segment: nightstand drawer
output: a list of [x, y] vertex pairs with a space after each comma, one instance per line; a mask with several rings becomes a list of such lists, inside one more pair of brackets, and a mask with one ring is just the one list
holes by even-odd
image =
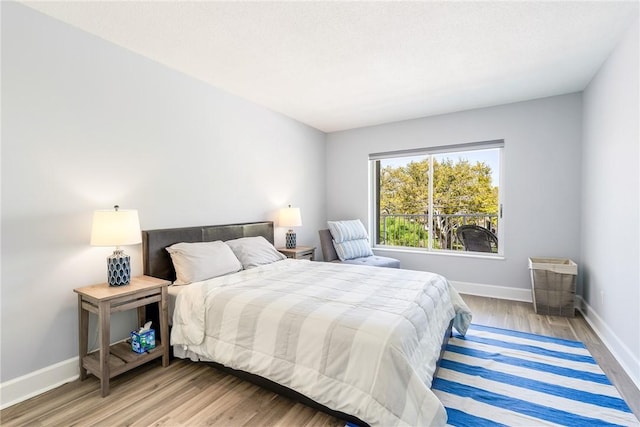
[[308, 260], [313, 261], [315, 256], [315, 247], [303, 246], [298, 246], [295, 248], [286, 248], [282, 247], [276, 249], [283, 254], [288, 258], [297, 259], [304, 259]]

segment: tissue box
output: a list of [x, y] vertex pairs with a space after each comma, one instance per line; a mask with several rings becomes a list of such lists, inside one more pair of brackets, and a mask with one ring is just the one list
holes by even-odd
[[130, 335], [131, 337], [131, 346], [133, 351], [137, 353], [144, 353], [156, 347], [155, 338], [155, 329], [150, 329], [142, 332], [132, 331]]

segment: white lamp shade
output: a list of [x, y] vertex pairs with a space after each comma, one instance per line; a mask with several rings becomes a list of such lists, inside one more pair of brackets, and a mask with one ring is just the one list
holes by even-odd
[[295, 227], [302, 226], [301, 216], [300, 209], [296, 208], [289, 207], [281, 210], [279, 217], [279, 225], [283, 227]]
[[141, 233], [138, 214], [138, 210], [94, 210], [91, 238], [90, 244], [94, 246], [112, 246], [131, 245], [141, 243]]

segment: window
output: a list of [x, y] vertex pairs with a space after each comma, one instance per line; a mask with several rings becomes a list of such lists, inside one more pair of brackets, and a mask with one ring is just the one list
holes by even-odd
[[374, 227], [373, 233], [376, 246], [407, 248], [419, 248], [430, 251], [463, 251], [488, 252], [502, 254], [501, 239], [503, 232], [500, 225], [502, 208], [500, 197], [500, 178], [502, 153], [504, 141], [495, 141], [449, 146], [371, 154], [369, 158], [372, 174], [371, 209]]

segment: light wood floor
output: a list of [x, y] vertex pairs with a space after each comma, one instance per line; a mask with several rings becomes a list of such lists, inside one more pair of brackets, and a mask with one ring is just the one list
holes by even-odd
[[[226, 374], [208, 365], [174, 359], [168, 368], [162, 368], [158, 360], [112, 379], [110, 396], [100, 398], [99, 381], [91, 375], [83, 382], [75, 381], [1, 411], [0, 422], [1, 426], [179, 426], [200, 426], [204, 425], [223, 426], [344, 426], [344, 422]], [[536, 315], [530, 304], [464, 295], [464, 299], [473, 311], [475, 323], [583, 341], [640, 419], [640, 393], [615, 360], [589, 327], [582, 317], [567, 318]]]

